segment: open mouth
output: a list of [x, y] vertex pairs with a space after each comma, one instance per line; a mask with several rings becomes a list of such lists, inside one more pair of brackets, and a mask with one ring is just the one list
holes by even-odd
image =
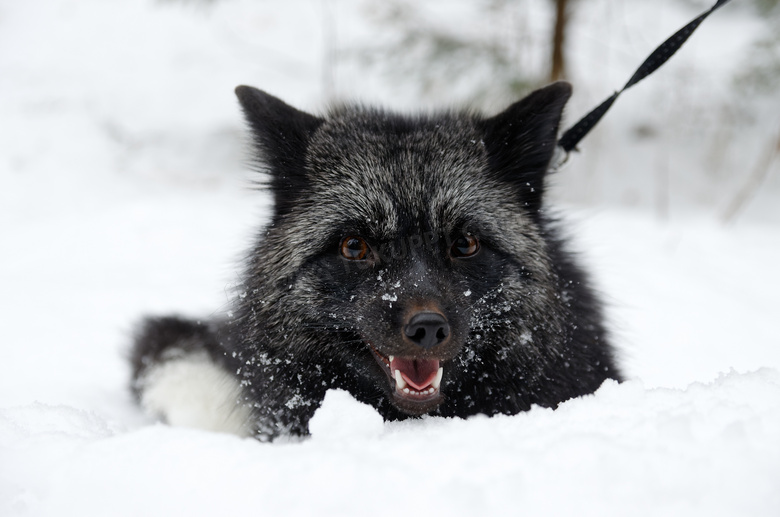
[[408, 413], [415, 414], [421, 414], [429, 411], [438, 405], [442, 400], [440, 389], [443, 372], [439, 359], [391, 356], [385, 356], [371, 345], [371, 349], [379, 363], [385, 371], [394, 387], [394, 397], [399, 408]]

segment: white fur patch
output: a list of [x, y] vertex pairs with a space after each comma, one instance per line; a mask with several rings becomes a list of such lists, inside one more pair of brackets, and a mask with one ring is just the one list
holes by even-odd
[[168, 424], [246, 436], [250, 434], [249, 424], [250, 409], [238, 403], [241, 389], [236, 379], [213, 362], [206, 353], [198, 353], [168, 360], [151, 368], [141, 381], [142, 389], [141, 404], [146, 411], [165, 419]]

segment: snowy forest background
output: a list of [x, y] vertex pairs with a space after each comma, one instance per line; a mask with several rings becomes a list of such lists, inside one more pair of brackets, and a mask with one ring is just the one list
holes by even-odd
[[312, 423], [312, 438], [302, 443], [266, 445], [209, 432], [169, 428], [140, 413], [130, 397], [125, 353], [134, 322], [147, 313], [215, 314], [228, 309], [241, 255], [268, 212], [267, 194], [253, 190], [245, 130], [232, 89], [240, 83], [259, 87], [302, 109], [320, 113], [330, 102], [355, 100], [406, 111], [464, 105], [495, 112], [555, 75], [575, 85], [564, 129], [620, 87], [658, 44], [715, 2], [708, 0], [568, 0], [562, 66], [551, 72], [557, 3], [552, 0], [114, 0], [0, 0], [0, 345], [0, 515], [209, 515], [253, 512], [262, 515], [391, 515], [403, 508], [442, 514], [613, 515], [779, 515], [780, 505], [780, 343], [776, 324], [780, 300], [780, 1], [734, 0], [711, 16], [671, 62], [622, 97], [554, 179], [553, 201], [607, 301], [616, 343], [629, 380], [550, 411], [539, 409], [513, 417], [459, 421], [436, 419], [390, 424], [342, 393], [331, 393]]

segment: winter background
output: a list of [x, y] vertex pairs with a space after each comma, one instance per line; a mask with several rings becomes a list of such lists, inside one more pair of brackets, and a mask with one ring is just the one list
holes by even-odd
[[[513, 100], [521, 88], [544, 79], [554, 10], [550, 0], [369, 1], [327, 0], [114, 0], [0, 0], [0, 503], [0, 515], [394, 515], [411, 512], [417, 515], [780, 515], [780, 157], [780, 67], [777, 2], [735, 0], [708, 19], [677, 56], [652, 77], [626, 93], [554, 180], [553, 198], [609, 306], [610, 319], [628, 382], [606, 384], [594, 395], [514, 416], [460, 420], [433, 418], [389, 424], [342, 392], [330, 392], [311, 424], [312, 437], [302, 442], [268, 444], [200, 430], [167, 427], [140, 413], [129, 393], [125, 355], [134, 323], [143, 313], [178, 313], [207, 316], [227, 309], [242, 252], [268, 211], [268, 195], [251, 189], [246, 137], [233, 89], [238, 83], [258, 86], [301, 108], [318, 113], [331, 99], [357, 99], [406, 110], [467, 103], [495, 112]], [[565, 128], [621, 86], [656, 45], [714, 2], [707, 0], [574, 0], [567, 42], [567, 77], [575, 86]]]

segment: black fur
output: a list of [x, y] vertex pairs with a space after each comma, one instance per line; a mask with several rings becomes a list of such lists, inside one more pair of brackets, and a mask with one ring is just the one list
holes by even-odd
[[[572, 90], [567, 83], [556, 83], [535, 92], [492, 118], [460, 112], [410, 117], [365, 108], [341, 107], [322, 118], [308, 115], [259, 90], [242, 86], [236, 90], [253, 135], [259, 162], [269, 175], [276, 208], [271, 224], [262, 230], [250, 255], [230, 322], [202, 325], [171, 318], [148, 320], [137, 338], [133, 357], [134, 379], [142, 379], [146, 370], [167, 358], [173, 348], [183, 354], [202, 349], [241, 382], [244, 404], [253, 407], [252, 428], [261, 440], [285, 434], [304, 435], [328, 388], [343, 388], [391, 421], [421, 414], [464, 417], [475, 414], [515, 414], [536, 404], [550, 408], [569, 398], [593, 392], [606, 378], [620, 379], [604, 326], [601, 305], [544, 209], [545, 178], [554, 151], [561, 112]], [[435, 347], [423, 348], [410, 337], [410, 323], [416, 314], [434, 315], [441, 323]], [[404, 395], [391, 376], [397, 368], [433, 394]], [[351, 237], [353, 250], [365, 244], [368, 258], [348, 258], [340, 249]], [[440, 364], [443, 368], [440, 389], [422, 381]], [[389, 370], [381, 365], [392, 356], [397, 358]]]

